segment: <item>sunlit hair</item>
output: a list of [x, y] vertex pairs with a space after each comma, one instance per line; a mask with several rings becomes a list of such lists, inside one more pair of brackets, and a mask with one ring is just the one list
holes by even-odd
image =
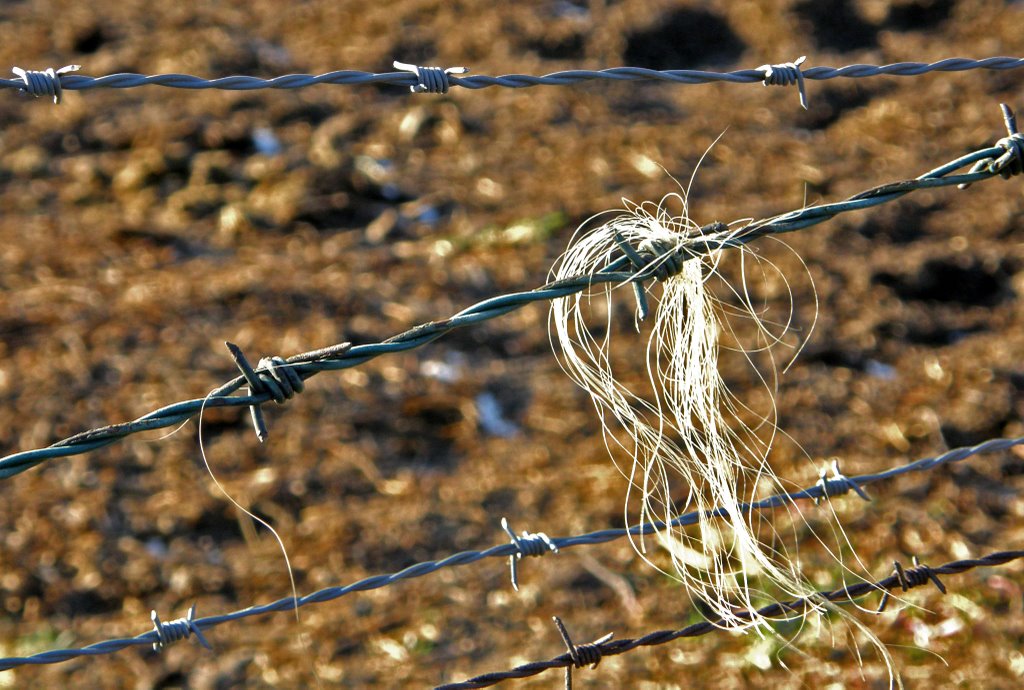
[[[643, 358], [648, 380], [630, 388], [614, 370], [612, 353], [611, 342], [616, 326], [611, 292], [625, 285], [605, 283], [583, 293], [553, 300], [549, 325], [562, 368], [592, 397], [612, 458], [626, 456], [629, 462], [618, 467], [628, 481], [625, 509], [627, 522], [669, 522], [684, 511], [700, 511], [701, 517], [694, 527], [669, 526], [657, 531], [657, 541], [669, 555], [672, 568], [661, 570], [678, 579], [710, 620], [728, 629], [766, 628], [767, 620], [740, 614], [776, 600], [810, 597], [811, 604], [792, 618], [841, 609], [815, 596], [816, 589], [801, 572], [795, 544], [787, 550], [770, 514], [745, 510], [743, 506], [793, 483], [778, 478], [766, 460], [778, 432], [774, 400], [776, 370], [773, 357], [769, 375], [756, 374], [772, 399], [770, 410], [757, 413], [734, 398], [719, 371], [720, 336], [727, 333], [733, 340], [732, 318], [741, 315], [753, 320], [756, 344], [737, 348], [752, 362], [751, 354], [780, 344], [793, 323], [792, 293], [783, 271], [746, 246], [723, 250], [748, 222], [701, 227], [690, 219], [686, 192], [666, 195], [658, 204], [624, 202], [624, 208], [596, 216], [579, 228], [552, 271], [553, 280], [595, 274], [623, 255], [626, 243], [656, 267], [660, 261], [679, 269], [645, 284], [646, 295], [655, 302], [646, 349], [635, 349], [635, 358]], [[771, 322], [748, 290], [747, 280], [760, 272], [766, 276], [774, 270], [791, 296], [788, 317]], [[839, 613], [839, 620], [863, 633], [876, 647], [896, 684], [892, 657], [877, 638], [849, 613]], [[733, 286], [721, 275], [720, 264], [728, 252], [738, 264], [739, 281]], [[713, 276], [732, 293], [727, 300], [717, 298], [707, 284]], [[634, 546], [644, 559], [658, 567], [642, 537], [633, 539]], [[799, 512], [790, 504], [789, 518], [807, 527]], [[849, 544], [840, 527], [835, 527], [841, 550]], [[840, 564], [842, 559], [820, 537], [814, 536]], [[707, 231], [716, 232], [715, 242], [706, 242]]]

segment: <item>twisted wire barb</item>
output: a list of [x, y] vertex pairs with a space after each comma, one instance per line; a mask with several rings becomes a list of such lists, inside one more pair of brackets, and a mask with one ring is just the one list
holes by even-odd
[[[567, 86], [588, 81], [659, 81], [683, 84], [700, 84], [712, 82], [748, 83], [790, 83], [791, 77], [800, 83], [802, 104], [806, 102], [802, 79], [825, 80], [837, 78], [866, 78], [886, 75], [909, 77], [934, 72], [954, 72], [980, 69], [995, 70], [1010, 70], [1024, 67], [1024, 58], [998, 56], [983, 59], [949, 58], [930, 63], [902, 62], [883, 65], [853, 64], [838, 68], [823, 66], [799, 69], [799, 61], [726, 72], [695, 70], [655, 70], [637, 67], [619, 67], [600, 70], [566, 70], [539, 76], [522, 74], [457, 76], [463, 68], [441, 68], [396, 64], [397, 72], [377, 73], [353, 70], [340, 70], [317, 75], [291, 74], [270, 78], [239, 75], [210, 79], [184, 74], [156, 74], [120, 73], [97, 77], [63, 74], [51, 75], [52, 82], [66, 90], [85, 90], [97, 88], [127, 89], [151, 85], [190, 90], [211, 89], [245, 91], [263, 89], [298, 89], [320, 84], [345, 85], [384, 84], [406, 86], [416, 91], [445, 92], [450, 85], [473, 90], [491, 87], [524, 88], [544, 85]], [[0, 88], [16, 89], [39, 95], [25, 79], [0, 79]], [[31, 72], [36, 75], [48, 72]]]
[[[876, 591], [887, 593], [898, 587], [906, 589], [924, 584], [939, 575], [956, 574], [977, 568], [1001, 565], [1024, 557], [1024, 550], [993, 552], [981, 558], [955, 561], [933, 568], [927, 568], [928, 576], [908, 578], [909, 570], [874, 582], [863, 582], [830, 591], [823, 591], [811, 596], [765, 606], [755, 613], [748, 611], [737, 612], [737, 616], [750, 620], [802, 612], [826, 599], [831, 602], [843, 604]], [[594, 654], [599, 658], [622, 654], [640, 647], [660, 645], [682, 638], [702, 636], [721, 629], [723, 619], [714, 622], [704, 621], [676, 630], [661, 630], [633, 639], [604, 640], [594, 643]], [[528, 663], [506, 671], [483, 674], [465, 681], [438, 686], [437, 690], [467, 690], [492, 686], [505, 680], [529, 677], [554, 668], [570, 668], [577, 664], [576, 656], [568, 653], [548, 660]]]
[[[697, 235], [681, 237], [679, 246], [653, 261], [624, 244], [623, 254], [596, 273], [554, 281], [533, 290], [496, 296], [467, 308], [447, 319], [425, 323], [378, 343], [354, 346], [344, 343], [289, 357], [283, 361], [302, 382], [318, 373], [353, 367], [385, 354], [408, 351], [427, 344], [456, 329], [505, 315], [533, 302], [547, 301], [577, 293], [602, 283], [633, 284], [634, 288], [644, 281], [657, 278], [666, 265], [691, 259], [715, 250], [742, 246], [759, 237], [790, 232], [812, 226], [843, 213], [867, 208], [892, 201], [915, 190], [967, 184], [1021, 171], [1024, 150], [1022, 134], [1015, 131], [1008, 106], [1002, 105], [1009, 135], [991, 146], [957, 158], [914, 179], [878, 186], [837, 203], [808, 207], [732, 229], [719, 222], [709, 224]], [[209, 407], [253, 407], [275, 398], [268, 382], [276, 379], [274, 369], [283, 365], [277, 361], [263, 360], [258, 368], [226, 382], [205, 398], [178, 402], [155, 410], [133, 421], [110, 425], [79, 433], [43, 448], [18, 452], [0, 458], [0, 479], [10, 478], [49, 459], [87, 453], [136, 433], [179, 425]], [[961, 168], [980, 162], [969, 173], [951, 174]], [[249, 395], [231, 395], [248, 383], [250, 387]], [[637, 290], [638, 303], [644, 313], [643, 290]]]
[[[821, 469], [819, 475], [819, 481], [814, 485], [821, 488], [822, 497], [814, 498], [813, 502], [817, 505], [831, 497], [845, 494], [852, 490], [864, 501], [871, 501], [870, 497], [859, 484], [842, 473], [839, 468], [839, 462], [837, 458], [833, 458], [828, 466]], [[830, 469], [832, 476], [827, 476]]]
[[[335, 600], [351, 593], [383, 588], [404, 580], [425, 576], [446, 568], [466, 565], [489, 558], [514, 558], [523, 552], [520, 545], [509, 541], [481, 551], [464, 551], [439, 560], [418, 563], [395, 573], [372, 576], [347, 585], [325, 588], [296, 599], [291, 596], [263, 605], [254, 606], [221, 615], [192, 620], [189, 630], [204, 642], [201, 632], [225, 623]], [[25, 657], [0, 658], [0, 672], [22, 666], [58, 663], [79, 657], [107, 655], [133, 646], [152, 645], [161, 641], [159, 625], [156, 631], [152, 630], [132, 638], [118, 638], [75, 649], [52, 650]], [[848, 478], [849, 483], [861, 486], [886, 480], [908, 473], [926, 471], [947, 463], [958, 462], [977, 454], [1001, 451], [1024, 444], [1024, 437], [1009, 439], [995, 438], [974, 446], [957, 448], [935, 457], [926, 458], [878, 473]], [[659, 522], [645, 523], [626, 529], [608, 529], [575, 536], [547, 539], [551, 551], [607, 543], [629, 535], [636, 537], [652, 535], [671, 526], [686, 526], [696, 524], [701, 517], [700, 512], [690, 512], [677, 517], [669, 523]], [[796, 492], [771, 496], [759, 501], [739, 505], [742, 512], [780, 507], [798, 500], [828, 499], [837, 495], [820, 482]], [[706, 517], [722, 517], [728, 514], [723, 508], [706, 512]], [[932, 569], [933, 573], [954, 572]], [[875, 585], [867, 584], [869, 591]]]
[[591, 669], [595, 669], [599, 664], [602, 658], [600, 645], [612, 639], [615, 633], [608, 633], [592, 643], [580, 645], [575, 645], [570, 636], [566, 627], [561, 619], [557, 616], [552, 616], [553, 621], [567, 649], [572, 663], [565, 667], [565, 680], [564, 684], [565, 690], [572, 690], [572, 667], [579, 668], [589, 665]]
[[788, 86], [797, 83], [801, 106], [807, 111], [808, 103], [803, 73], [799, 66], [806, 60], [806, 56], [801, 56], [797, 60], [787, 63], [763, 65], [757, 69], [764, 71], [763, 84], [767, 86], [775, 85], [780, 86]]
[[16, 66], [12, 70], [16, 76], [22, 80], [22, 90], [37, 98], [44, 95], [52, 96], [54, 105], [60, 104], [62, 97], [62, 75], [81, 70], [81, 65], [68, 65], [56, 70], [52, 67], [42, 71], [26, 70]]
[[[278, 356], [260, 358], [258, 365], [260, 373], [253, 369], [241, 349], [233, 343], [225, 341], [226, 346], [248, 385], [247, 394], [268, 394], [277, 404], [282, 404], [304, 390], [304, 382], [288, 364], [286, 360]], [[261, 443], [267, 439], [268, 433], [261, 405], [255, 404], [250, 406], [250, 412], [257, 436]], [[351, 343], [341, 343], [332, 350], [333, 355], [346, 351], [351, 347]]]
[[468, 73], [469, 69], [465, 67], [453, 67], [447, 68], [419, 66], [395, 61], [392, 66], [399, 70], [413, 73], [419, 82], [415, 85], [409, 87], [411, 93], [447, 93], [451, 84], [448, 76]]
[[197, 605], [193, 604], [185, 617], [162, 623], [155, 609], [151, 611], [151, 617], [154, 627], [153, 633], [158, 637], [152, 644], [153, 651], [161, 651], [165, 647], [179, 640], [185, 639], [193, 635], [202, 646], [208, 650], [212, 650], [212, 646], [208, 642], [200, 629], [196, 626], [194, 617]]
[[559, 548], [545, 532], [530, 533], [524, 530], [521, 535], [516, 535], [509, 525], [507, 520], [504, 516], [501, 520], [501, 527], [509, 537], [516, 550], [515, 554], [509, 556], [510, 576], [513, 589], [519, 592], [517, 562], [524, 557], [538, 557], [550, 552], [557, 553]]
[[[934, 570], [919, 561], [916, 555], [912, 558], [912, 565], [911, 569], [905, 569], [898, 560], [893, 562], [894, 568], [892, 575], [896, 576], [903, 592], [931, 581], [941, 593], [946, 594], [947, 590], [944, 584], [937, 576]], [[880, 613], [885, 610], [891, 597], [891, 592], [886, 590], [883, 594], [876, 612]]]

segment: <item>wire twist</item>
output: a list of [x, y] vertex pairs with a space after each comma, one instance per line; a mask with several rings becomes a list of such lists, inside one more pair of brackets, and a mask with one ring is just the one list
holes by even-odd
[[[909, 588], [931, 581], [927, 576], [922, 582], [916, 574], [911, 582], [906, 576], [911, 571], [903, 571], [903, 575], [894, 574], [875, 582], [860, 582], [831, 591], [819, 592], [807, 597], [786, 602], [780, 602], [763, 607], [756, 612], [759, 617], [774, 617], [800, 611], [824, 599], [834, 603], [844, 604], [879, 590], [888, 591], [904, 584]], [[661, 645], [678, 639], [697, 637], [721, 630], [721, 620], [715, 621], [702, 621], [681, 629], [655, 631], [638, 638], [623, 638], [594, 642], [603, 657], [622, 654], [637, 648]], [[465, 690], [488, 687], [506, 680], [531, 677], [553, 668], [571, 668], [577, 660], [570, 655], [562, 655], [551, 659], [532, 662], [508, 670], [483, 674], [467, 680], [439, 686], [437, 690]], [[1024, 551], [1016, 550], [991, 553], [980, 558], [950, 562], [928, 571], [933, 575], [962, 573], [978, 567], [986, 567], [1004, 564], [1024, 557]], [[737, 613], [741, 616], [753, 619], [754, 613], [748, 610]]]
[[[929, 582], [933, 583], [942, 594], [947, 594], [947, 589], [932, 569], [919, 561], [917, 555], [912, 558], [913, 566], [909, 569], [905, 569], [899, 561], [893, 561], [894, 569], [891, 576], [895, 577], [903, 592], [913, 588], [921, 586]], [[887, 589], [883, 594], [876, 612], [880, 613], [885, 610], [891, 598], [891, 592]]]
[[517, 535], [510, 527], [506, 518], [502, 516], [501, 523], [502, 529], [507, 533], [516, 549], [515, 553], [509, 556], [510, 574], [512, 585], [515, 591], [519, 591], [517, 567], [517, 561], [525, 557], [538, 557], [550, 552], [558, 553], [558, 547], [546, 533], [541, 532], [531, 533], [524, 530], [521, 535]]
[[1016, 117], [1012, 109], [1006, 104], [1000, 104], [1008, 136], [997, 141], [995, 145], [1004, 149], [1005, 153], [990, 164], [989, 171], [1000, 174], [1004, 179], [1024, 173], [1024, 134], [1020, 133], [1018, 129]]
[[208, 650], [212, 650], [212, 646], [208, 643], [201, 630], [195, 623], [195, 616], [196, 606], [194, 603], [185, 617], [162, 623], [155, 609], [151, 611], [151, 619], [158, 639], [152, 645], [153, 650], [159, 652], [165, 647], [177, 641], [188, 638], [190, 635], [194, 635], [200, 644]]
[[[816, 505], [832, 497], [843, 495], [852, 490], [865, 501], [871, 501], [870, 497], [859, 484], [843, 474], [839, 468], [838, 459], [833, 458], [829, 467], [820, 469], [819, 481], [814, 485], [821, 489], [821, 496], [815, 497], [812, 502]], [[828, 469], [832, 471], [832, 477], [827, 476]]]
[[[657, 81], [690, 85], [714, 82], [745, 83], [766, 82], [768, 69], [790, 75], [789, 62], [778, 65], [765, 65], [758, 69], [744, 69], [726, 72], [678, 69], [674, 70], [655, 70], [637, 67], [615, 67], [602, 70], [568, 70], [543, 75], [507, 74], [499, 76], [477, 75], [449, 79], [447, 75], [464, 73], [458, 67], [441, 71], [446, 74], [429, 73], [429, 68], [402, 67], [400, 72], [376, 73], [354, 70], [339, 70], [316, 75], [304, 74], [288, 74], [266, 79], [244, 75], [237, 75], [210, 79], [184, 74], [156, 74], [120, 73], [94, 77], [73, 74], [62, 81], [63, 88], [74, 90], [101, 88], [134, 88], [151, 85], [191, 90], [202, 89], [243, 90], [304, 88], [319, 84], [350, 85], [387, 84], [413, 86], [413, 91], [429, 90], [431, 82], [441, 89], [445, 83], [473, 90], [493, 87], [528, 88], [542, 85], [569, 86], [588, 81]], [[911, 77], [933, 72], [956, 72], [979, 69], [1010, 70], [1024, 67], [1024, 58], [997, 56], [982, 59], [950, 58], [931, 63], [903, 62], [882, 65], [854, 64], [841, 67], [816, 66], [799, 72], [803, 79], [825, 80], [837, 78], [867, 78], [885, 75]], [[0, 88], [25, 89], [25, 82], [17, 79], [0, 79]], [[426, 70], [422, 82], [418, 70]]]
[[775, 85], [780, 86], [789, 86], [795, 83], [798, 87], [801, 106], [807, 111], [808, 103], [803, 73], [799, 67], [805, 60], [807, 56], [801, 56], [796, 61], [777, 64], [766, 64], [759, 67], [765, 74], [763, 84], [767, 86]]
[[62, 97], [62, 89], [61, 76], [81, 69], [81, 65], [68, 65], [56, 70], [52, 67], [42, 71], [26, 70], [16, 66], [12, 68], [13, 73], [24, 82], [23, 90], [33, 96], [38, 97], [46, 95], [52, 97], [54, 104], [60, 104]]
[[565, 667], [565, 690], [572, 690], [572, 673], [573, 667], [578, 668], [589, 666], [593, 669], [600, 663], [603, 653], [600, 646], [613, 638], [614, 633], [609, 633], [592, 643], [577, 646], [573, 643], [565, 625], [557, 615], [552, 618], [567, 648], [572, 664]]
[[[258, 369], [254, 370], [240, 348], [232, 342], [224, 342], [247, 383], [249, 395], [267, 395], [277, 403], [282, 404], [304, 390], [304, 382], [292, 366], [280, 356], [264, 357], [259, 360]], [[263, 442], [269, 437], [260, 402], [250, 406], [251, 417], [259, 440]]]
[[[978, 161], [970, 168], [970, 173], [987, 172], [1008, 179], [1012, 176], [1021, 174], [1024, 169], [1024, 134], [1019, 133], [1016, 116], [1009, 105], [1001, 102], [1000, 106], [1008, 136], [998, 140], [994, 146], [1002, 149], [1002, 154], [997, 157], [986, 158]], [[958, 189], [967, 189], [971, 183], [958, 184]]]
[[465, 67], [454, 67], [444, 68], [433, 66], [419, 66], [394, 60], [393, 65], [398, 70], [411, 72], [416, 75], [419, 83], [410, 87], [410, 91], [414, 93], [435, 93], [446, 94], [450, 89], [449, 75], [466, 74], [470, 70]]
[[[383, 588], [405, 580], [422, 577], [446, 568], [468, 565], [485, 559], [513, 557], [517, 551], [515, 544], [506, 542], [481, 551], [465, 551], [449, 555], [442, 559], [417, 563], [395, 573], [376, 575], [345, 585], [328, 587], [299, 598], [298, 607], [332, 601], [352, 593]], [[1024, 437], [1008, 439], [995, 438], [974, 446], [957, 448], [938, 456], [923, 459], [878, 473], [852, 478], [859, 484], [871, 484], [913, 472], [923, 472], [948, 463], [959, 462], [980, 453], [1004, 451], [1024, 444]], [[81, 657], [111, 654], [132, 646], [152, 644], [153, 630], [133, 638], [113, 639], [95, 643], [82, 648], [49, 650], [26, 657], [0, 658], [0, 672], [26, 665], [54, 664]], [[625, 529], [607, 529], [585, 534], [551, 539], [553, 544], [563, 549], [607, 543], [628, 536], [639, 537], [655, 535], [670, 526], [682, 527], [697, 524], [702, 514], [696, 510], [677, 517], [667, 524], [661, 521], [644, 523]], [[297, 606], [294, 598], [289, 596], [276, 601], [194, 621], [196, 626], [208, 629], [219, 625], [277, 612], [293, 612]], [[952, 563], [932, 569], [932, 573], [949, 574], [964, 572], [975, 567], [998, 565], [1024, 556], [1024, 551], [993, 553], [983, 558]], [[743, 512], [774, 509], [797, 500], [806, 500], [820, 496], [821, 487], [813, 486], [794, 493], [778, 494], [741, 507]], [[716, 628], [706, 621], [667, 638], [647, 636], [632, 646], [658, 644], [678, 638], [713, 632]], [[533, 675], [547, 668], [564, 667], [565, 663], [555, 663], [536, 670], [535, 666], [518, 675], [488, 674], [492, 682], [463, 683], [452, 687], [484, 687], [501, 679]], [[879, 590], [873, 583], [859, 583], [836, 591], [844, 594], [846, 599]], [[778, 615], [785, 612], [785, 608], [762, 609], [764, 615]], [[891, 576], [892, 588], [899, 584], [896, 577]], [[625, 641], [620, 640], [611, 645], [622, 645]]]
[[[657, 277], [658, 263], [646, 260], [624, 241], [619, 241], [623, 256], [612, 257], [605, 267], [595, 272], [550, 282], [535, 289], [496, 296], [473, 305], [448, 318], [419, 325], [380, 342], [353, 347], [348, 343], [287, 358], [286, 362], [296, 366], [296, 372], [304, 380], [319, 372], [353, 367], [381, 355], [407, 351], [428, 344], [454, 330], [505, 315], [534, 302], [547, 301], [586, 291], [599, 284], [633, 284], [641, 319], [648, 314], [646, 298], [640, 282]], [[698, 256], [722, 249], [741, 247], [759, 238], [791, 232], [812, 226], [846, 212], [865, 209], [895, 200], [913, 191], [978, 182], [999, 175], [987, 168], [970, 172], [957, 172], [982, 160], [995, 160], [1012, 154], [998, 145], [977, 150], [950, 161], [916, 178], [877, 186], [839, 202], [807, 207], [751, 223], [738, 229], [715, 223], [700, 229], [705, 234], [684, 236], [681, 240], [680, 256]], [[243, 375], [225, 383], [204, 399], [180, 401], [153, 411], [135, 420], [84, 431], [42, 448], [14, 453], [0, 459], [0, 479], [8, 478], [34, 467], [46, 460], [85, 453], [109, 445], [135, 433], [179, 425], [207, 407], [249, 407], [271, 400], [269, 392], [240, 397], [232, 395], [248, 382]], [[1004, 107], [1004, 121], [1009, 109]]]
[[[660, 281], [667, 280], [681, 272], [686, 261], [696, 257], [699, 253], [689, 246], [685, 238], [674, 244], [662, 240], [652, 239], [645, 240], [635, 249], [626, 241], [620, 233], [616, 232], [614, 236], [616, 243], [637, 271], [631, 280], [640, 320], [645, 320], [649, 314], [649, 308], [643, 282], [651, 278]], [[712, 234], [720, 234], [728, 231], [728, 225], [715, 221], [698, 229], [701, 235]]]

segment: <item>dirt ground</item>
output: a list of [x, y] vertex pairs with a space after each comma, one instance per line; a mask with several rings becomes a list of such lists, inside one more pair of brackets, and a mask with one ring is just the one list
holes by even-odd
[[[7, 90], [0, 104], [0, 454], [41, 447], [81, 430], [134, 418], [172, 401], [200, 398], [236, 373], [222, 341], [237, 342], [253, 361], [341, 342], [371, 343], [499, 294], [539, 286], [580, 222], [623, 201], [657, 200], [687, 180], [713, 141], [692, 186], [690, 212], [699, 223], [768, 216], [913, 176], [1004, 136], [999, 102], [1024, 110], [1022, 70], [808, 82], [810, 109], [802, 111], [795, 89], [723, 84], [606, 83], [413, 95], [395, 86], [320, 86], [299, 91], [210, 92], [147, 88], [67, 93], [60, 107]], [[535, 305], [416, 350], [314, 378], [286, 407], [266, 406], [270, 439], [260, 445], [244, 412], [209, 412], [202, 423], [206, 455], [227, 492], [273, 524], [287, 548], [300, 594], [506, 541], [499, 523], [561, 537], [622, 525], [625, 481], [613, 466], [590, 401], [560, 370], [548, 340], [546, 305]], [[389, 72], [391, 61], [468, 66], [481, 75], [627, 66], [730, 70], [808, 56], [808, 66], [1024, 54], [1024, 4], [960, 0], [737, 2], [431, 2], [67, 2], [5, 2], [0, 9], [0, 64], [38, 69], [78, 62], [89, 76], [120, 72], [271, 76], [348, 69]], [[1017, 179], [921, 193], [756, 247], [789, 278], [803, 352], [779, 381], [776, 401], [782, 430], [771, 465], [793, 485], [809, 485], [832, 456], [847, 474], [873, 472], [988, 438], [1024, 436], [1024, 185]], [[521, 592], [512, 591], [506, 561], [493, 559], [301, 609], [208, 630], [212, 651], [181, 641], [158, 655], [145, 648], [0, 674], [0, 687], [424, 687], [563, 653], [551, 616], [562, 616], [577, 642], [680, 627], [698, 618], [678, 584], [652, 570], [621, 540], [521, 562]], [[226, 501], [203, 467], [194, 421], [174, 433], [152, 432], [76, 458], [49, 461], [0, 485], [0, 657], [146, 633], [151, 609], [175, 619], [195, 603], [204, 617], [291, 595], [284, 559], [274, 538]], [[847, 496], [834, 502], [866, 576], [880, 577], [915, 555], [930, 564], [1024, 547], [1024, 453], [1003, 451], [871, 488], [871, 503]], [[889, 646], [907, 687], [1019, 688], [1024, 671], [1024, 566], [1018, 564], [948, 577], [946, 597], [930, 586], [915, 590], [881, 616], [859, 615]], [[577, 687], [886, 687], [887, 672], [871, 648], [837, 627], [803, 631], [789, 649], [776, 638], [721, 633], [624, 654], [575, 673]], [[642, 339], [632, 329], [632, 294], [620, 291], [616, 365], [643, 376]], [[725, 354], [721, 370], [739, 398], [762, 409], [767, 400], [740, 356]], [[822, 588], [839, 585], [835, 562], [808, 545], [801, 565]], [[751, 289], [785, 310], [784, 290], [755, 281]], [[562, 673], [552, 672], [509, 687], [553, 687]]]

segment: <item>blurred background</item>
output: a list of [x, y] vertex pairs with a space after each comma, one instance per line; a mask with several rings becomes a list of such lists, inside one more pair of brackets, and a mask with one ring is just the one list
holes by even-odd
[[[237, 373], [222, 343], [236, 341], [254, 361], [342, 342], [373, 343], [495, 295], [540, 286], [577, 226], [593, 214], [678, 191], [707, 152], [691, 187], [690, 213], [698, 224], [768, 216], [917, 175], [1005, 136], [999, 102], [1024, 110], [1020, 70], [808, 82], [809, 110], [801, 110], [796, 89], [722, 84], [605, 83], [412, 95], [398, 86], [319, 86], [296, 91], [194, 92], [155, 87], [67, 92], [60, 107], [8, 90], [0, 98], [0, 454], [40, 447], [87, 428], [128, 420], [173, 401], [201, 397]], [[507, 541], [498, 521], [557, 537], [624, 525], [625, 483], [609, 457], [591, 402], [560, 370], [548, 342], [546, 305], [534, 305], [414, 351], [317, 377], [286, 407], [266, 406], [271, 438], [260, 445], [244, 411], [208, 411], [202, 427], [207, 458], [231, 496], [274, 525], [288, 549], [300, 594]], [[0, 8], [0, 64], [40, 70], [79, 62], [88, 76], [121, 72], [272, 76], [349, 69], [391, 72], [391, 61], [466, 66], [487, 75], [612, 67], [741, 69], [808, 56], [807, 66], [1024, 55], [1022, 4], [947, 0], [472, 2], [72, 2], [7, 0]], [[780, 439], [770, 463], [786, 481], [807, 486], [832, 456], [847, 474], [873, 472], [991, 437], [1024, 435], [1024, 189], [1018, 179], [920, 193], [756, 247], [789, 279], [801, 355], [777, 384]], [[512, 591], [505, 560], [495, 559], [306, 608], [210, 630], [211, 653], [189, 642], [0, 673], [0, 687], [177, 687], [419, 687], [455, 680], [564, 652], [550, 616], [562, 616], [578, 644], [601, 636], [634, 637], [698, 619], [680, 586], [650, 568], [622, 541], [521, 562], [521, 592]], [[145, 633], [152, 608], [168, 621], [195, 604], [204, 617], [291, 595], [278, 542], [225, 499], [202, 466], [194, 421], [172, 434], [154, 432], [75, 458], [50, 461], [0, 485], [0, 657]], [[850, 496], [834, 501], [865, 574], [880, 577], [915, 555], [931, 564], [1024, 546], [1024, 454], [1004, 451], [871, 488], [870, 504]], [[949, 596], [921, 587], [880, 616], [860, 616], [892, 649], [908, 687], [1017, 687], [1024, 672], [1021, 565], [948, 577]], [[791, 649], [778, 640], [722, 633], [621, 655], [575, 675], [578, 687], [888, 687], [884, 665], [839, 627], [802, 634]], [[643, 377], [643, 339], [632, 330], [632, 293], [621, 291], [616, 365], [627, 376]], [[722, 372], [738, 398], [762, 410], [770, 402], [741, 356], [723, 355]], [[826, 589], [839, 584], [836, 564], [810, 544], [800, 550], [807, 575]], [[785, 315], [790, 297], [777, 283], [750, 287]], [[553, 672], [515, 685], [549, 688], [562, 674]]]

